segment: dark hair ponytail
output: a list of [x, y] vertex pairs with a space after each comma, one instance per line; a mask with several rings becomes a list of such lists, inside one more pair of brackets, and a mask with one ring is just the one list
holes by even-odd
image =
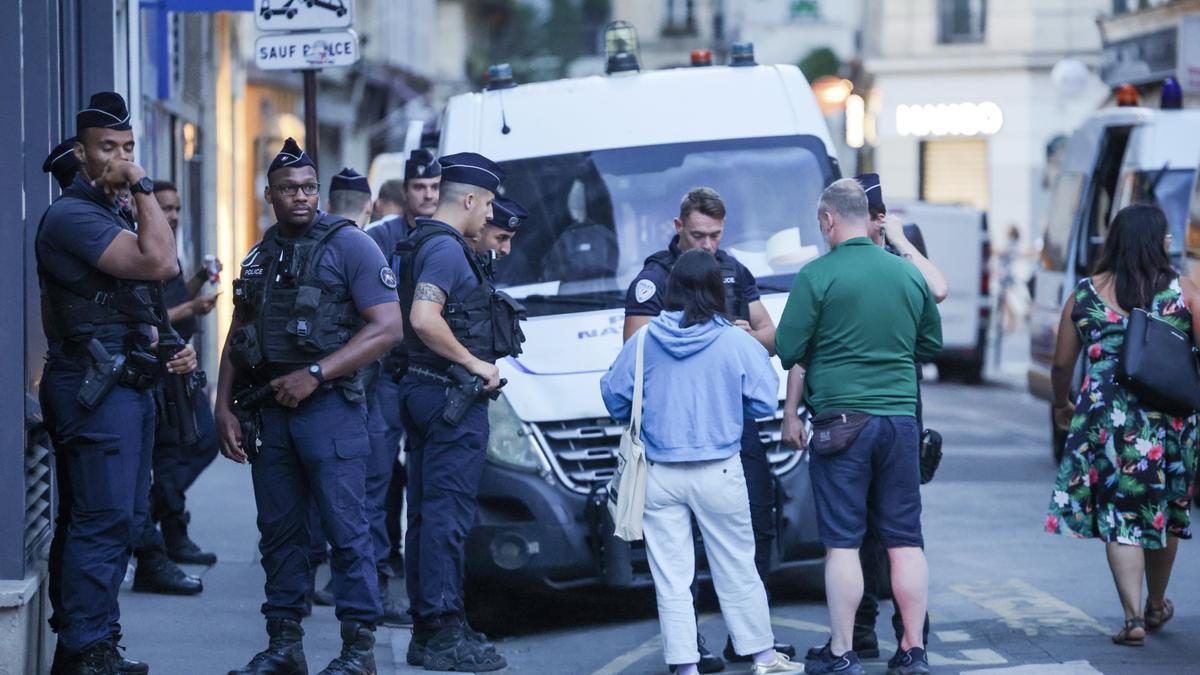
[[1155, 295], [1165, 289], [1177, 275], [1165, 249], [1165, 239], [1168, 233], [1168, 222], [1162, 210], [1157, 205], [1135, 204], [1121, 209], [1113, 219], [1094, 273], [1109, 273], [1113, 278], [1118, 304], [1126, 311], [1149, 306]]
[[713, 255], [702, 250], [694, 249], [686, 252], [678, 257], [668, 278], [665, 296], [665, 308], [672, 311], [683, 311], [682, 327], [708, 322], [717, 316], [724, 318], [724, 286], [720, 266]]

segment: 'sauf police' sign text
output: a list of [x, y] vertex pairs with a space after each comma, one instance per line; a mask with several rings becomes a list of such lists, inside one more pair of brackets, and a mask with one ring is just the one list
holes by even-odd
[[269, 34], [258, 37], [255, 44], [255, 63], [261, 70], [298, 70], [345, 66], [355, 64], [360, 58], [358, 39], [353, 30], [330, 32], [282, 34]]

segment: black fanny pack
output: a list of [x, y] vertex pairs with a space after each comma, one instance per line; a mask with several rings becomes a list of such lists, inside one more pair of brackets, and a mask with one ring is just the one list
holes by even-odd
[[823, 457], [839, 454], [850, 447], [873, 416], [863, 412], [834, 410], [819, 414], [812, 419], [812, 436], [810, 442], [810, 447], [814, 455]]

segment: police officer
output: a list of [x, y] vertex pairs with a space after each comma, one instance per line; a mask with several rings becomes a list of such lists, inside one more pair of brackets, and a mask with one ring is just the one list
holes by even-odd
[[477, 495], [485, 458], [489, 430], [486, 398], [473, 401], [455, 426], [443, 419], [454, 369], [461, 369], [480, 379], [488, 392], [500, 387], [497, 359], [520, 352], [517, 306], [493, 287], [467, 240], [478, 237], [492, 212], [492, 203], [504, 173], [495, 163], [473, 152], [441, 157], [442, 180], [439, 205], [431, 218], [418, 218], [401, 254], [401, 293], [409, 367], [400, 387], [401, 413], [409, 440], [408, 530], [406, 536], [406, 582], [415, 623], [407, 660], [428, 670], [492, 671], [506, 666], [506, 660], [466, 623], [463, 602], [464, 544], [475, 517]]
[[60, 188], [64, 190], [71, 185], [78, 171], [80, 164], [75, 152], [76, 138], [70, 137], [53, 148], [43, 163], [42, 171], [53, 175]]
[[[357, 372], [391, 347], [402, 330], [394, 274], [371, 241], [348, 220], [318, 212], [319, 186], [313, 161], [289, 137], [268, 168], [265, 194], [277, 221], [247, 255], [234, 288], [235, 314], [222, 356], [217, 395], [217, 424], [223, 455], [237, 462], [252, 462], [266, 598], [263, 608], [270, 645], [234, 673], [287, 674], [308, 672], [301, 643], [310, 540], [307, 513], [310, 497], [317, 499], [323, 529], [332, 546], [331, 574], [343, 644], [342, 651], [321, 673], [349, 675], [374, 674], [374, 629], [381, 610], [363, 499], [368, 448], [364, 394]], [[245, 436], [234, 408], [235, 393], [249, 390], [274, 394], [260, 409]], [[239, 393], [236, 400], [252, 399]]]
[[[50, 624], [59, 637], [52, 672], [79, 675], [147, 672], [148, 667], [119, 657], [116, 644], [120, 633], [118, 595], [136, 535], [147, 516], [155, 415], [151, 390], [162, 370], [149, 351], [154, 334], [149, 324], [162, 323], [146, 286], [172, 278], [178, 272], [174, 239], [143, 169], [131, 161], [135, 144], [126, 103], [118, 93], [103, 92], [92, 96], [87, 107], [77, 114], [74, 154], [79, 164], [77, 175], [47, 210], [39, 226], [35, 244], [43, 308], [43, 325], [49, 349], [40, 387], [42, 409], [55, 450], [59, 503], [49, 562]], [[170, 373], [188, 373], [196, 367], [194, 351], [188, 346], [165, 366]], [[142, 217], [136, 234], [126, 204], [135, 202]], [[47, 166], [64, 168], [62, 153]]]
[[[623, 339], [627, 339], [663, 310], [662, 292], [674, 261], [685, 251], [698, 248], [713, 254], [721, 265], [725, 291], [726, 312], [735, 324], [748, 332], [773, 355], [775, 326], [764, 306], [753, 274], [733, 256], [719, 248], [724, 229], [726, 211], [724, 203], [716, 191], [706, 187], [697, 187], [688, 192], [681, 202], [679, 216], [673, 220], [676, 232], [666, 249], [647, 258], [643, 269], [631, 283], [627, 291]], [[756, 546], [754, 561], [765, 585], [770, 570], [772, 545], [776, 534], [775, 519], [775, 484], [756, 420], [748, 417], [743, 421], [743, 434], [740, 454], [745, 474]], [[715, 672], [723, 667], [721, 660], [707, 649], [701, 636], [699, 643], [701, 672]], [[749, 661], [750, 657], [736, 654], [729, 639], [725, 651], [725, 658], [736, 661]], [[793, 657], [796, 651], [791, 645], [775, 645], [775, 650]]]
[[[379, 521], [379, 511], [373, 511], [372, 530], [377, 547], [377, 567], [382, 571], [389, 571], [398, 576], [405, 575], [405, 563], [400, 549], [403, 539], [401, 523], [407, 474], [405, 465], [398, 460], [400, 446], [404, 431], [399, 415], [399, 381], [407, 367], [407, 354], [404, 344], [400, 343], [381, 360], [374, 390], [373, 405], [369, 405], [369, 427], [374, 457], [381, 459], [389, 455], [390, 478], [385, 485], [376, 479], [368, 478], [368, 497], [374, 506], [382, 501], [386, 510]], [[431, 217], [437, 208], [442, 166], [428, 149], [415, 149], [407, 159], [399, 195], [394, 194], [394, 180], [385, 182], [381, 187], [377, 203], [384, 203], [382, 218], [368, 226], [367, 232], [377, 243], [398, 275], [400, 271], [397, 245], [406, 239], [417, 217]], [[391, 622], [392, 610], [385, 606], [385, 620]], [[382, 485], [385, 492], [381, 496], [379, 490]], [[402, 621], [410, 622], [411, 616]]]
[[346, 218], [363, 228], [368, 225], [373, 208], [370, 186], [367, 177], [360, 174], [351, 167], [345, 167], [332, 177], [329, 192], [329, 214]]
[[[192, 397], [193, 413], [197, 429], [197, 443], [191, 448], [181, 447], [177, 432], [161, 417], [157, 428], [151, 489], [151, 517], [160, 525], [167, 553], [173, 562], [212, 566], [217, 560], [216, 554], [202, 550], [188, 535], [189, 514], [186, 509], [185, 493], [220, 452], [213, 415], [206, 396], [198, 394]], [[199, 318], [207, 315], [214, 309], [217, 295], [201, 293], [211, 278], [209, 270], [202, 266], [186, 279], [182, 272], [164, 284], [164, 297], [172, 324], [182, 339], [189, 342], [199, 329]], [[177, 188], [170, 181], [154, 181], [154, 194], [173, 232], [177, 235], [182, 203]], [[216, 260], [212, 273], [219, 273], [221, 265]]]
[[488, 220], [480, 235], [471, 243], [476, 253], [484, 264], [485, 269], [493, 281], [495, 275], [491, 257], [494, 250], [496, 259], [506, 257], [511, 251], [512, 241], [519, 227], [528, 214], [522, 206], [514, 200], [497, 196], [492, 204], [492, 216]]

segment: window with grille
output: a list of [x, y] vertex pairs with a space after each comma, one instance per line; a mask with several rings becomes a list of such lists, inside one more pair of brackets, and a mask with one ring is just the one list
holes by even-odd
[[940, 44], [974, 43], [983, 42], [986, 24], [987, 0], [938, 0], [938, 39]]

